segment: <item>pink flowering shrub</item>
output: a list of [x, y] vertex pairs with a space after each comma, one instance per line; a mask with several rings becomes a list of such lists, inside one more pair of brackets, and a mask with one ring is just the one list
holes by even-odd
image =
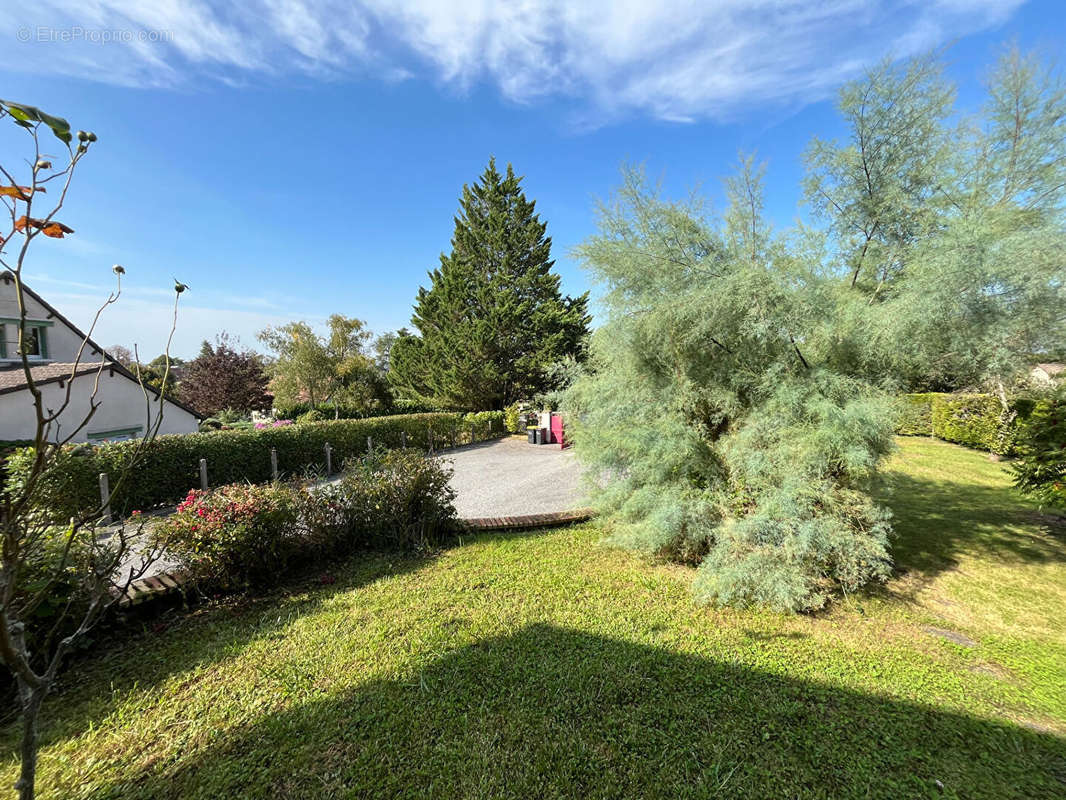
[[263, 586], [273, 581], [300, 553], [302, 541], [297, 525], [297, 489], [287, 484], [274, 483], [262, 485], [234, 484], [207, 491], [192, 490], [177, 507], [176, 512], [161, 523], [154, 533], [160, 544], [198, 579], [224, 586]]
[[226, 588], [260, 588], [277, 582], [295, 566], [346, 555], [359, 550], [424, 550], [440, 546], [459, 533], [460, 524], [453, 504], [454, 493], [448, 484], [451, 472], [437, 460], [412, 450], [377, 451], [348, 463], [343, 478], [331, 484], [304, 486], [295, 483], [233, 484], [206, 491], [191, 490], [172, 515], [156, 526], [156, 542], [201, 582]]

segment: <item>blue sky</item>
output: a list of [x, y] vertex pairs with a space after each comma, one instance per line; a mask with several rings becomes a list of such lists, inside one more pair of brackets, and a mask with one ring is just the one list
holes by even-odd
[[[252, 345], [256, 329], [297, 318], [318, 323], [334, 311], [360, 317], [378, 332], [408, 324], [413, 296], [449, 244], [460, 188], [478, 176], [490, 155], [514, 165], [547, 225], [566, 292], [580, 293], [589, 283], [567, 251], [593, 230], [595, 200], [610, 195], [623, 162], [642, 163], [675, 194], [699, 184], [714, 198], [742, 149], [768, 162], [768, 210], [780, 226], [799, 215], [801, 154], [810, 136], [840, 133], [831, 103], [836, 86], [886, 54], [897, 58], [944, 45], [964, 110], [981, 101], [980, 79], [1008, 41], [1054, 58], [1064, 51], [1066, 5], [1059, 0], [760, 0], [565, 3], [552, 0], [450, 4], [401, 0], [256, 0], [234, 7], [214, 0], [45, 0], [29, 6], [0, 8], [0, 38], [9, 42], [0, 76], [3, 97], [40, 106], [100, 138], [81, 166], [61, 219], [77, 231], [64, 240], [38, 240], [26, 280], [78, 323], [86, 323], [117, 262], [127, 267], [126, 293], [97, 329], [101, 343], [137, 344], [151, 358], [165, 342], [172, 274], [193, 287], [185, 296], [174, 353], [186, 357], [224, 328]], [[0, 162], [15, 165], [26, 155], [18, 130], [0, 130]]]

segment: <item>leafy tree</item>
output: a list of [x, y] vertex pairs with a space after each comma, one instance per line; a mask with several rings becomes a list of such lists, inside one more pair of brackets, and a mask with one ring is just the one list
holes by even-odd
[[667, 202], [636, 173], [628, 173], [616, 200], [600, 208], [599, 232], [577, 250], [596, 279], [605, 286], [606, 323], [593, 335], [590, 369], [571, 389], [566, 400], [577, 449], [604, 484], [596, 497], [619, 543], [699, 564], [694, 592], [708, 602], [799, 610], [821, 607], [836, 590], [851, 591], [889, 574], [888, 515], [871, 501], [869, 489], [882, 458], [890, 450], [894, 418], [891, 393], [904, 386], [985, 381], [1001, 389], [1025, 371], [1028, 352], [1054, 350], [1065, 338], [1062, 199], [1066, 186], [1066, 101], [1057, 83], [1036, 63], [1010, 52], [998, 67], [982, 119], [951, 127], [953, 91], [934, 62], [923, 59], [900, 67], [882, 66], [841, 92], [840, 106], [849, 130], [847, 142], [814, 142], [809, 150], [807, 192], [822, 227], [773, 232], [763, 216], [762, 171], [749, 158], [726, 184], [728, 207], [720, 220], [709, 216], [698, 197], [686, 203]]
[[139, 365], [140, 375], [145, 384], [169, 397], [177, 394], [176, 387], [180, 385], [187, 364], [186, 360], [162, 354], [146, 364]]
[[183, 367], [179, 393], [182, 400], [205, 416], [212, 416], [224, 409], [233, 409], [243, 412], [269, 409], [273, 398], [267, 391], [268, 380], [261, 355], [247, 349], [239, 349], [239, 340], [231, 340], [224, 331], [217, 337], [214, 345], [205, 340], [198, 356]]
[[301, 402], [310, 402], [313, 407], [326, 404], [371, 407], [388, 401], [384, 384], [366, 350], [371, 335], [361, 320], [334, 313], [328, 320], [329, 334], [324, 337], [318, 336], [307, 322], [294, 322], [281, 326], [264, 329], [258, 336], [261, 341], [277, 355], [271, 366], [272, 387], [279, 401], [291, 405]]
[[526, 199], [511, 165], [502, 176], [492, 160], [476, 184], [464, 185], [449, 255], [441, 254], [440, 267], [430, 273], [431, 287], [419, 289], [412, 321], [418, 335], [400, 336], [391, 349], [390, 380], [403, 396], [438, 406], [471, 410], [498, 409], [554, 387], [547, 367], [567, 356], [583, 358], [588, 325], [587, 294], [574, 299], [561, 295], [559, 275], [552, 273], [551, 240], [535, 211], [535, 203]]

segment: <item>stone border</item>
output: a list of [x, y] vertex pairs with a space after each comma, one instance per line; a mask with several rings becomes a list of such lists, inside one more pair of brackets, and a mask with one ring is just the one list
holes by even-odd
[[[500, 517], [470, 518], [461, 520], [465, 526], [475, 531], [501, 531], [524, 530], [548, 527], [557, 527], [587, 521], [595, 515], [592, 509], [585, 508], [560, 512]], [[180, 590], [189, 582], [187, 576], [178, 570], [159, 573], [131, 582], [117, 604], [121, 608], [128, 608]]]
[[585, 508], [567, 511], [513, 516], [474, 518], [461, 520], [467, 527], [480, 531], [505, 530], [520, 530], [547, 527], [555, 527], [587, 521], [593, 517], [594, 513], [592, 509]]

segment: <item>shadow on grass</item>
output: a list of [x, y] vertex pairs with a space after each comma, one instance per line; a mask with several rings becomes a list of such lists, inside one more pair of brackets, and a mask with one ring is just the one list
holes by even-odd
[[510, 636], [488, 639], [447, 654], [408, 680], [372, 682], [352, 693], [288, 708], [238, 730], [219, 733], [215, 742], [202, 751], [176, 753], [87, 795], [96, 798], [223, 798], [442, 797], [447, 798], [652, 797], [1061, 797], [1066, 790], [1066, 741], [1051, 735], [667, 651], [545, 625], [533, 625]]
[[[415, 572], [429, 566], [445, 551], [475, 542], [525, 538], [544, 534], [544, 529], [465, 533], [456, 542], [436, 552], [420, 555], [389, 552], [359, 552], [335, 564], [311, 567], [270, 593], [226, 596], [198, 604], [189, 612], [180, 608], [135, 617], [97, 632], [82, 651], [69, 655], [54, 692], [46, 703], [41, 736], [42, 746], [80, 734], [111, 711], [111, 697], [120, 697], [133, 690], [146, 691], [174, 676], [230, 659], [256, 640], [281, 636], [294, 617], [311, 614], [335, 596], [381, 580]], [[7, 707], [0, 714], [0, 759], [15, 756], [17, 715], [13, 685], [0, 686], [0, 699]], [[65, 707], [60, 715], [52, 711], [58, 704]]]
[[[161, 613], [157, 606], [132, 610], [123, 621], [111, 622], [96, 630], [81, 649], [67, 657], [55, 689], [43, 709], [42, 746], [79, 733], [108, 713], [110, 703], [101, 698], [124, 695], [128, 691], [149, 689], [175, 675], [231, 658], [255, 640], [278, 636], [289, 624], [293, 616], [310, 614], [333, 596], [387, 578], [416, 571], [433, 562], [435, 554], [419, 556], [393, 553], [363, 552], [335, 564], [310, 567], [266, 594], [237, 594], [196, 601], [191, 609], [174, 608]], [[0, 759], [14, 754], [16, 732], [13, 687], [6, 687], [12, 703], [9, 713], [0, 716]], [[51, 710], [59, 703], [65, 706], [63, 713], [56, 716]], [[69, 694], [76, 696], [75, 707], [70, 706]], [[83, 685], [87, 691], [73, 691]]]
[[1066, 562], [1066, 538], [1061, 537], [1061, 519], [1048, 515], [1043, 515], [1025, 505], [1010, 487], [989, 486], [967, 481], [921, 479], [896, 471], [886, 475], [877, 497], [892, 510], [895, 535], [892, 546], [898, 573], [917, 573], [930, 578], [943, 571], [956, 568], [960, 553], [970, 553], [991, 561], [1027, 563]]

